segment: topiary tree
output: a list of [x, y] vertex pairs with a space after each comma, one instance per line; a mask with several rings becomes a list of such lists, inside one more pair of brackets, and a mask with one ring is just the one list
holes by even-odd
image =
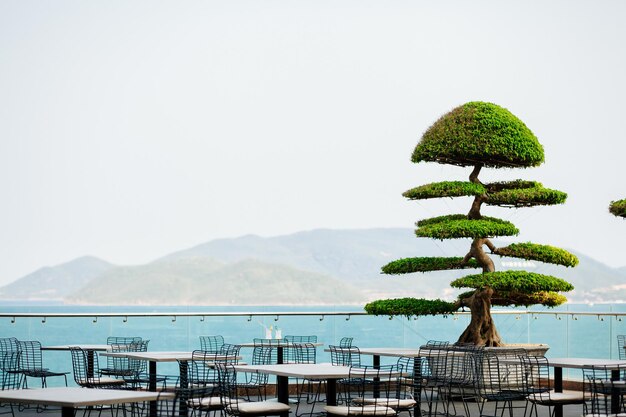
[[614, 214], [613, 215], [626, 218], [626, 199], [615, 201], [614, 201], [610, 203], [609, 208], [610, 213]]
[[511, 222], [481, 215], [482, 205], [518, 208], [565, 203], [567, 195], [563, 192], [546, 188], [539, 182], [520, 180], [484, 184], [478, 179], [482, 168], [524, 168], [537, 166], [544, 162], [543, 148], [535, 136], [524, 123], [506, 109], [494, 104], [482, 102], [469, 102], [445, 114], [426, 131], [412, 154], [412, 162], [434, 162], [472, 168], [468, 182], [450, 181], [427, 184], [407, 191], [403, 194], [407, 199], [416, 200], [433, 198], [470, 196], [474, 198], [468, 214], [454, 214], [417, 221], [416, 236], [440, 239], [471, 238], [470, 250], [462, 257], [420, 257], [400, 259], [381, 267], [384, 274], [397, 274], [471, 268], [482, 269], [482, 273], [466, 276], [451, 282], [453, 288], [469, 288], [453, 302], [410, 298], [373, 301], [365, 306], [367, 313], [379, 315], [428, 315], [452, 313], [467, 306], [471, 312], [471, 321], [457, 342], [498, 347], [502, 342], [491, 316], [491, 306], [534, 305], [558, 306], [567, 300], [561, 293], [574, 289], [571, 284], [559, 278], [525, 271], [495, 271], [494, 263], [485, 248], [495, 255], [532, 260], [573, 267], [579, 262], [575, 255], [559, 248], [531, 243], [515, 243], [498, 249], [489, 238], [518, 235], [518, 230]]

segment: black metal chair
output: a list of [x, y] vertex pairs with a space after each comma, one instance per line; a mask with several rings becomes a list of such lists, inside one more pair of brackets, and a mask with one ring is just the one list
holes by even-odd
[[101, 376], [98, 361], [98, 356], [91, 354], [79, 347], [70, 347], [74, 378], [77, 385], [87, 388], [120, 388], [125, 385], [125, 381], [122, 379], [118, 379], [110, 377], [106, 377]]
[[331, 356], [331, 361], [332, 365], [341, 366], [354, 366], [358, 367], [361, 366], [361, 357], [359, 348], [355, 346], [348, 347], [344, 347], [333, 345], [329, 345], [329, 348]]
[[[528, 394], [525, 384], [525, 370], [519, 355], [527, 356], [527, 351], [511, 352], [507, 355], [497, 354], [486, 350], [481, 354], [477, 363], [478, 381], [478, 394], [481, 399], [479, 406], [480, 416], [501, 416], [506, 411], [512, 416], [515, 408], [522, 408], [526, 412], [527, 405], [526, 398]], [[486, 404], [493, 404], [493, 413], [486, 414]], [[513, 402], [521, 402], [523, 406]]]
[[[0, 351], [0, 386], [2, 390], [20, 389], [22, 385], [23, 374], [20, 369], [20, 354], [19, 350], [8, 350], [6, 351]], [[0, 411], [0, 414], [10, 414], [14, 417], [15, 416], [14, 409], [14, 404], [8, 403], [6, 404], [0, 403], [0, 408], [8, 408], [8, 411]]]
[[[240, 385], [237, 381], [237, 373], [232, 365], [218, 363], [217, 366], [219, 377], [219, 382], [220, 396], [225, 413], [229, 416], [248, 416], [252, 417], [261, 416], [279, 415], [284, 413], [288, 413], [290, 409], [289, 405], [270, 400], [255, 401], [251, 401], [249, 396], [245, 399], [238, 396], [238, 389]], [[257, 349], [267, 349], [262, 346]], [[250, 380], [250, 377], [245, 378]]]
[[20, 352], [20, 369], [24, 376], [23, 383], [23, 388], [28, 388], [28, 378], [35, 378], [40, 379], [42, 389], [43, 388], [47, 387], [47, 378], [54, 377], [63, 377], [65, 382], [65, 386], [67, 386], [67, 374], [70, 372], [55, 372], [43, 366], [43, 357], [41, 349], [41, 343], [38, 341], [19, 341], [18, 344]]
[[[267, 398], [267, 387], [269, 379], [269, 375], [256, 372], [252, 372], [248, 373], [245, 373], [246, 377], [245, 381], [237, 382], [238, 387], [244, 391], [249, 402], [251, 400], [251, 393], [256, 392], [258, 397], [264, 400]], [[276, 364], [276, 361], [272, 354], [275, 349], [267, 346], [257, 346], [253, 348], [252, 361], [252, 365], [261, 365]]]
[[328, 416], [395, 416], [398, 412], [391, 406], [401, 404], [398, 395], [399, 391], [398, 380], [399, 370], [393, 365], [375, 367], [351, 367], [348, 380], [361, 382], [348, 385], [344, 383], [340, 386], [342, 390], [341, 394], [346, 400], [344, 405], [328, 406], [323, 407]]
[[200, 350], [208, 352], [220, 352], [222, 346], [225, 344], [224, 337], [220, 335], [211, 335], [207, 336], [199, 336], [200, 342]]
[[353, 337], [342, 337], [340, 340], [339, 345], [337, 346], [344, 347], [352, 347]]
[[551, 383], [549, 361], [544, 357], [526, 356], [520, 358], [523, 366], [524, 384], [525, 382], [524, 390], [528, 394], [527, 399], [531, 405], [530, 412], [530, 417], [534, 415], [538, 417], [538, 406], [547, 406], [549, 411], [550, 416], [554, 416], [554, 405], [571, 405], [584, 404], [584, 399], [583, 392], [577, 391], [571, 391], [555, 392]]
[[619, 359], [622, 360], [626, 360], [626, 335], [617, 335], [618, 355]]
[[[296, 392], [297, 400], [295, 414], [298, 417], [305, 414], [313, 415], [315, 412], [315, 406], [321, 399], [322, 385], [325, 380], [311, 379], [296, 379]], [[317, 362], [317, 350], [313, 343], [295, 343], [290, 347], [292, 356], [291, 363], [306, 364], [312, 364]], [[303, 400], [311, 406], [308, 412], [304, 413], [300, 411], [300, 405]]]

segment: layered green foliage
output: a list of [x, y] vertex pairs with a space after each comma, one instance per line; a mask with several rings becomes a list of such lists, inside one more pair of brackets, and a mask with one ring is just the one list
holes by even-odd
[[[549, 307], [555, 307], [566, 302], [567, 298], [563, 295], [555, 292], [547, 291], [541, 291], [529, 294], [525, 293], [501, 291], [495, 291], [492, 296], [491, 301], [492, 306], [500, 306], [504, 307], [513, 306], [522, 306], [526, 307], [539, 304]], [[467, 299], [473, 295], [475, 290], [461, 293], [458, 298], [462, 304], [462, 300]]]
[[562, 279], [551, 276], [524, 271], [520, 271], [508, 270], [510, 271], [490, 272], [466, 276], [455, 280], [450, 285], [455, 288], [471, 288], [478, 289], [488, 287], [500, 292], [517, 292], [526, 294], [530, 294], [541, 291], [547, 291], [566, 292], [574, 289], [573, 285]]
[[458, 181], [446, 181], [423, 185], [409, 190], [403, 193], [403, 196], [409, 199], [414, 200], [447, 197], [473, 196], [485, 194], [486, 190], [483, 185], [470, 182]]
[[407, 316], [405, 317], [428, 315], [448, 314], [458, 310], [458, 306], [454, 303], [447, 302], [439, 299], [433, 300], [409, 298], [403, 298], [399, 299], [390, 299], [373, 301], [365, 305], [365, 310], [368, 314], [396, 316]]
[[545, 188], [539, 183], [536, 183], [538, 186], [516, 189], [511, 188], [489, 194], [485, 203], [489, 205], [516, 207], [526, 207], [542, 205], [552, 205], [564, 203], [567, 197], [566, 193], [556, 190]]
[[496, 249], [493, 253], [502, 256], [518, 258], [529, 260], [534, 260], [546, 263], [561, 265], [569, 267], [575, 267], [579, 262], [578, 257], [563, 249], [547, 245], [543, 245], [527, 242], [525, 243], [515, 243], [505, 247]]
[[483, 217], [482, 219], [470, 220], [464, 215], [458, 214], [425, 219], [416, 223], [418, 227], [414, 233], [419, 237], [427, 237], [439, 239], [470, 238], [482, 238], [500, 236], [516, 236], [520, 231], [511, 223], [504, 220], [491, 217]]
[[622, 217], [626, 217], [626, 199], [615, 201], [614, 201], [610, 203], [609, 209], [610, 213], [611, 213], [616, 216]]
[[482, 102], [470, 102], [456, 108], [444, 115], [425, 132], [412, 155], [412, 162], [426, 161], [465, 166], [480, 164], [489, 167], [530, 167], [540, 165], [544, 160], [543, 148], [535, 136], [523, 122], [506, 109], [495, 104]]
[[418, 272], [422, 272], [457, 269], [472, 268], [481, 268], [476, 259], [471, 259], [466, 263], [464, 265], [462, 257], [416, 257], [412, 258], [405, 258], [390, 262], [390, 263], [382, 267], [382, 272], [385, 274], [404, 274]]

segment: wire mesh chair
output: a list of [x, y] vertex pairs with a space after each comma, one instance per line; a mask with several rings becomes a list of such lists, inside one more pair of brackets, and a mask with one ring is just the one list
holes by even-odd
[[626, 360], [626, 335], [617, 335], [618, 352], [618, 356], [620, 360]]
[[[350, 367], [349, 378], [352, 381], [360, 381], [360, 384], [341, 385], [342, 389], [341, 395], [346, 399], [345, 405], [329, 406], [325, 406], [324, 408], [328, 416], [394, 416], [398, 413], [390, 406], [393, 404], [398, 404], [397, 393], [399, 392], [398, 383], [398, 369], [393, 365], [385, 365], [378, 368], [368, 367]], [[375, 385], [368, 381], [376, 381]]]
[[36, 378], [40, 379], [42, 389], [43, 388], [47, 387], [47, 378], [52, 377], [63, 377], [65, 382], [65, 386], [67, 386], [67, 374], [70, 372], [58, 372], [52, 371], [43, 366], [43, 357], [41, 349], [41, 343], [38, 341], [19, 341], [18, 343], [19, 349], [21, 353], [20, 358], [20, 369], [24, 376], [23, 381], [23, 388], [28, 388], [28, 378]]
[[351, 347], [354, 338], [352, 337], [342, 337], [340, 340], [340, 341], [338, 346], [343, 347]]
[[17, 338], [13, 337], [9, 337], [5, 338], [0, 338], [0, 352], [8, 352], [19, 351], [19, 342]]
[[[296, 390], [297, 402], [295, 414], [298, 417], [305, 414], [313, 415], [315, 411], [315, 406], [321, 400], [322, 385], [325, 380], [313, 379], [300, 379], [296, 378]], [[317, 350], [313, 343], [293, 343], [292, 349], [293, 357], [292, 363], [305, 364], [312, 364], [317, 362], [316, 354]], [[311, 407], [308, 412], [304, 413], [300, 410], [300, 405], [304, 399]]]
[[[247, 400], [251, 401], [251, 393], [256, 392], [258, 397], [265, 400], [267, 396], [267, 388], [269, 377], [269, 375], [256, 372], [252, 372], [248, 373], [245, 373], [246, 377], [245, 381], [237, 382], [238, 387], [244, 390]], [[253, 348], [252, 361], [252, 365], [262, 365], [275, 364], [276, 362], [272, 354], [275, 349], [267, 346], [257, 346]]]
[[[507, 355], [497, 354], [484, 350], [477, 361], [478, 383], [478, 394], [482, 400], [479, 404], [480, 415], [500, 416], [506, 411], [512, 416], [515, 408], [523, 408], [526, 412], [527, 405], [526, 398], [528, 393], [525, 386], [525, 370], [520, 358], [526, 357], [527, 353], [524, 349], [517, 351], [511, 351]], [[488, 402], [494, 404], [494, 410], [492, 414], [486, 414], [485, 406]], [[523, 401], [523, 406], [514, 404], [514, 401]]]
[[[2, 390], [18, 389], [21, 388], [23, 375], [20, 369], [20, 354], [19, 350], [12, 350], [7, 351], [0, 351], [0, 381]], [[13, 404], [9, 403], [5, 404], [0, 403], [0, 408], [8, 408], [8, 411], [0, 411], [0, 414], [9, 414], [15, 416], [14, 411]]]
[[331, 356], [331, 361], [332, 365], [341, 366], [350, 366], [361, 367], [361, 357], [359, 348], [355, 346], [345, 347], [334, 345], [329, 345], [329, 348]]
[[398, 399], [413, 400], [412, 402], [406, 400], [403, 404], [399, 403], [394, 408], [397, 412], [408, 411], [411, 416], [415, 414], [420, 416], [421, 412], [422, 377], [421, 373], [423, 357], [400, 357], [396, 364], [399, 373], [398, 382]]
[[[583, 369], [583, 392], [585, 400], [583, 404], [583, 416], [620, 416], [626, 412], [624, 398], [626, 395], [626, 382], [623, 378], [626, 367], [619, 367], [616, 369], [609, 369], [603, 366], [596, 366], [588, 369]], [[619, 375], [616, 379], [615, 374]]]
[[528, 396], [527, 398], [531, 405], [530, 412], [531, 417], [534, 415], [538, 417], [538, 406], [547, 406], [549, 411], [550, 416], [554, 415], [554, 405], [569, 405], [584, 404], [584, 399], [583, 392], [577, 391], [573, 391], [555, 392], [552, 388], [548, 358], [543, 357], [527, 356], [520, 358], [524, 368], [524, 389]]
[[225, 344], [224, 337], [220, 335], [211, 335], [207, 336], [199, 336], [200, 342], [200, 350], [208, 352], [216, 352], [214, 353], [220, 352], [222, 346]]
[[220, 395], [223, 408], [227, 416], [260, 416], [279, 415], [283, 413], [288, 413], [290, 409], [289, 405], [270, 400], [254, 401], [250, 401], [250, 397], [242, 398], [238, 395], [238, 389], [240, 385], [237, 381], [237, 373], [234, 369], [233, 365], [218, 363], [216, 365], [218, 370]]
[[126, 382], [122, 379], [118, 379], [110, 377], [101, 377], [98, 361], [98, 356], [79, 347], [69, 347], [72, 357], [72, 361], [74, 380], [77, 385], [87, 388], [121, 388]]
[[[286, 342], [302, 344], [303, 343], [317, 343], [317, 339], [318, 339], [316, 335], [287, 335], [283, 337]], [[293, 351], [294, 348], [291, 346], [287, 346], [283, 348], [283, 363], [296, 363], [296, 359], [294, 357], [295, 353]]]
[[[113, 377], [129, 377], [133, 375], [133, 373], [129, 365], [129, 358], [113, 357], [108, 356], [106, 366], [100, 369], [101, 374]], [[136, 344], [142, 341], [142, 337], [122, 336], [108, 336], [106, 342], [110, 347], [110, 352], [125, 352], [136, 351]]]
[[440, 404], [444, 408], [444, 412], [448, 413], [446, 408], [449, 403], [447, 400], [447, 395], [450, 384], [447, 375], [448, 370], [447, 366], [449, 342], [435, 341], [430, 340], [424, 345], [419, 348], [419, 355], [422, 359], [421, 368], [422, 385], [421, 386], [428, 409], [428, 414], [438, 413]]

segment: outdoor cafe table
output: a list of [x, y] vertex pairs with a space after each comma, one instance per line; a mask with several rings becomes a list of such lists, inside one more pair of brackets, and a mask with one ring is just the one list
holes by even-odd
[[[148, 373], [149, 375], [149, 383], [148, 387], [149, 391], [155, 392], [157, 383], [157, 362], [174, 362], [178, 361], [179, 365], [180, 379], [180, 388], [188, 388], [187, 377], [187, 373], [188, 361], [192, 360], [193, 352], [165, 351], [149, 351], [147, 352], [110, 352], [102, 353], [103, 356], [115, 357], [148, 361], [149, 365]], [[156, 416], [157, 412], [156, 403], [150, 403], [150, 416]], [[227, 357], [222, 355], [214, 355], [214, 359], [227, 359]], [[184, 404], [181, 404], [181, 414], [186, 414], [186, 408]], [[240, 357], [235, 358], [240, 360]]]
[[[288, 377], [296, 378], [319, 380], [326, 380], [326, 401], [327, 405], [337, 405], [337, 395], [336, 388], [337, 380], [349, 377], [350, 367], [346, 366], [336, 366], [326, 363], [319, 363], [315, 364], [287, 364], [265, 365], [234, 365], [234, 369], [239, 372], [257, 372], [277, 376], [277, 393], [278, 401], [288, 405]], [[288, 416], [288, 411], [284, 416]]]
[[[284, 348], [294, 347], [294, 342], [288, 341], [281, 339], [262, 339], [267, 341], [268, 344], [262, 346], [272, 347], [277, 347], [277, 364], [284, 364]], [[242, 347], [251, 348], [257, 347], [262, 345], [256, 344], [253, 342], [245, 342], [245, 343], [237, 344]], [[300, 345], [305, 344], [312, 345], [316, 347], [324, 345], [320, 342], [295, 342], [295, 344]]]
[[[619, 367], [626, 367], [626, 361], [622, 360], [599, 359], [591, 358], [548, 358], [549, 365], [554, 368], [554, 386], [555, 392], [563, 392], [563, 368], [578, 369], [587, 369], [595, 367], [602, 367], [611, 371], [611, 380], [619, 380]], [[554, 409], [555, 417], [563, 417], [563, 406], [557, 403]], [[619, 413], [619, 402], [617, 398], [613, 398], [611, 403], [612, 405], [612, 413]], [[616, 392], [614, 395], [618, 395]]]
[[[155, 402], [159, 397], [159, 393], [140, 391], [133, 391], [110, 389], [92, 389], [76, 387], [57, 387], [53, 388], [9, 390], [0, 391], [0, 402], [41, 405], [60, 406], [62, 410], [61, 417], [74, 417], [75, 410], [80, 407], [142, 402], [148, 401]], [[167, 394], [161, 394], [161, 398], [173, 398], [173, 395]]]

